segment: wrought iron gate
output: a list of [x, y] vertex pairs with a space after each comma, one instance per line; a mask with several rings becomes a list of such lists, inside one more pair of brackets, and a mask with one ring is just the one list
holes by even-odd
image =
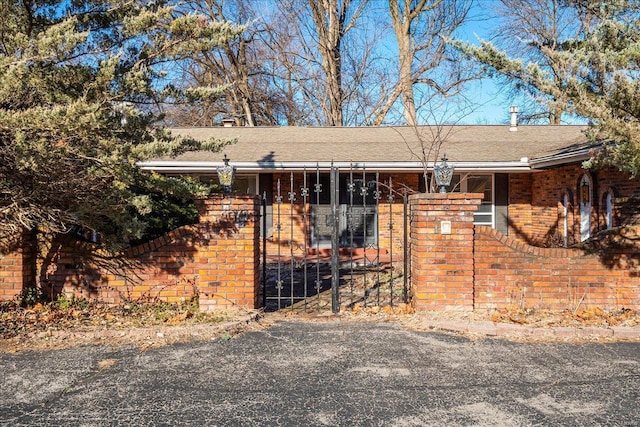
[[263, 194], [262, 293], [264, 306], [267, 310], [292, 309], [321, 310], [330, 308], [333, 312], [370, 307], [395, 307], [409, 300], [409, 280], [408, 209], [406, 189], [394, 189], [391, 176], [381, 181], [379, 172], [368, 173], [364, 167], [342, 171], [335, 167], [323, 172], [317, 166], [314, 171], [290, 172], [288, 179], [279, 179], [275, 182], [271, 208], [272, 227], [267, 222], [267, 195]]

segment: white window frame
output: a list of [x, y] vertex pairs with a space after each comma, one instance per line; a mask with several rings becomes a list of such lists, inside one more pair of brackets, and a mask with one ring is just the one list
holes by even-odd
[[489, 177], [491, 181], [491, 202], [482, 201], [481, 204], [486, 206], [490, 206], [490, 211], [478, 213], [491, 216], [491, 221], [475, 221], [475, 214], [474, 217], [474, 225], [487, 225], [495, 229], [495, 174], [491, 173], [467, 173], [461, 174], [459, 173], [454, 175], [460, 177], [460, 182], [458, 186], [453, 192], [467, 192], [468, 188], [468, 178], [473, 177]]

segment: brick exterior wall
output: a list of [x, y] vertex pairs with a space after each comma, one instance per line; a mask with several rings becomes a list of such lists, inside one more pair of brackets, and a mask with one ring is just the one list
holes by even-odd
[[[573, 310], [597, 307], [608, 310], [629, 309], [640, 310], [640, 226], [626, 226], [618, 233], [605, 233], [584, 249], [546, 248], [529, 245], [519, 236], [507, 236], [487, 226], [473, 226], [473, 215], [482, 194], [448, 194], [423, 194], [410, 197], [412, 217], [411, 226], [411, 284], [413, 303], [416, 311], [441, 310], [458, 310], [462, 311], [525, 308], [556, 310]], [[451, 235], [441, 233], [441, 221], [451, 221]], [[527, 216], [526, 208], [521, 210], [523, 219]], [[530, 229], [535, 229], [539, 225], [531, 224]], [[526, 184], [522, 193], [526, 194]]]
[[[165, 235], [143, 244], [129, 249], [121, 259], [103, 263], [86, 261], [81, 255], [92, 250], [90, 244], [77, 242], [58, 242], [57, 249], [50, 257], [51, 263], [43, 268], [42, 284], [47, 288], [42, 290], [54, 298], [59, 294], [97, 299], [109, 303], [145, 298], [176, 302], [187, 300], [195, 295], [199, 296], [200, 309], [204, 311], [220, 308], [239, 306], [253, 309], [260, 305], [259, 254], [259, 229], [255, 220], [258, 207], [258, 199], [252, 196], [226, 197], [215, 195], [209, 199], [199, 201], [200, 221], [197, 225], [181, 227]], [[0, 259], [0, 278], [12, 272], [11, 281], [0, 281], [2, 291], [1, 298], [8, 301], [21, 292], [23, 284], [16, 277], [22, 267], [20, 254], [14, 254]]]
[[[538, 308], [561, 310], [590, 307], [640, 309], [640, 231], [635, 227], [626, 227], [618, 240], [606, 233], [589, 255], [576, 249], [544, 248], [539, 245], [556, 242], [564, 218], [562, 200], [566, 190], [571, 194], [568, 218], [573, 241], [579, 234], [578, 184], [585, 171], [576, 164], [530, 174], [510, 174], [509, 237], [487, 227], [476, 226], [474, 235], [473, 216], [483, 194], [417, 194], [410, 196], [411, 227], [411, 289], [416, 310], [484, 310], [509, 307]], [[127, 299], [154, 298], [172, 302], [182, 301], [198, 294], [202, 310], [235, 306], [260, 307], [260, 238], [257, 220], [258, 198], [250, 196], [214, 196], [200, 203], [200, 224], [180, 228], [166, 235], [129, 250], [125, 257], [108, 265], [86, 262], [79, 255], [93, 248], [85, 243], [58, 242], [49, 258], [51, 262], [43, 267], [41, 280], [52, 297], [62, 294], [96, 298], [113, 304]], [[629, 202], [638, 196], [638, 182], [611, 168], [589, 173], [593, 183], [592, 202], [592, 233], [605, 230], [604, 201], [609, 190], [614, 194], [614, 226], [621, 225], [640, 210]], [[23, 236], [23, 249], [0, 257], [0, 301], [16, 298], [24, 288], [34, 282], [35, 262], [28, 236]], [[402, 226], [402, 196], [397, 194], [390, 208], [383, 189], [378, 218], [379, 246], [392, 250], [400, 258], [404, 251], [402, 232], [392, 239], [389, 223], [398, 231]], [[299, 193], [293, 206], [288, 202], [288, 187], [282, 188], [283, 200], [281, 207], [282, 236], [294, 235], [291, 242], [271, 241], [270, 245], [279, 245], [284, 256], [289, 256], [288, 243], [299, 249], [307, 238], [300, 217], [303, 210]], [[401, 177], [393, 175], [394, 190], [402, 191], [402, 186], [417, 187], [417, 175]], [[442, 234], [442, 221], [451, 221], [451, 234]], [[380, 181], [384, 182], [390, 175], [381, 174]], [[293, 177], [301, 185], [301, 175]]]
[[640, 310], [640, 283], [638, 267], [638, 248], [633, 251], [628, 248], [620, 247], [596, 254], [587, 254], [579, 249], [543, 248], [528, 245], [488, 227], [476, 226], [474, 245], [474, 307], [479, 310], [509, 308], [530, 308], [556, 310], [572, 310], [598, 307], [604, 309], [615, 310], [624, 308]]
[[532, 174], [509, 174], [509, 201], [508, 210], [509, 236], [530, 236], [532, 233], [532, 211], [531, 207], [532, 193]]
[[[473, 215], [483, 198], [483, 194], [473, 193], [443, 193], [411, 195], [409, 199], [411, 214], [411, 286], [415, 311], [439, 310], [472, 311], [474, 307], [473, 302], [473, 256]], [[443, 221], [449, 221], [451, 226], [451, 234], [443, 234]]]
[[[588, 171], [582, 168], [580, 164], [572, 164], [530, 174], [509, 174], [509, 235], [522, 242], [540, 246], [559, 246], [564, 244], [564, 196], [567, 191], [569, 195], [569, 203], [567, 209], [568, 234], [567, 239], [569, 246], [580, 241], [580, 217], [579, 182], [586, 172], [593, 182], [591, 198], [591, 235], [606, 229], [606, 195], [610, 190], [614, 195], [614, 211], [624, 205], [630, 197], [639, 195], [640, 186], [638, 180], [630, 177], [614, 168], [605, 168], [595, 171]], [[614, 226], [620, 225], [624, 218], [618, 213], [614, 218]]]

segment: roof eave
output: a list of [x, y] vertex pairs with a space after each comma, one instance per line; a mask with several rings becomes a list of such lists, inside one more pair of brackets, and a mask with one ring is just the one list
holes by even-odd
[[[360, 170], [365, 169], [386, 172], [419, 172], [424, 170], [423, 162], [343, 162], [320, 161], [318, 162], [231, 162], [238, 173], [252, 173], [282, 171], [328, 170], [332, 167]], [[137, 164], [144, 170], [155, 171], [161, 173], [180, 174], [211, 173], [224, 164], [222, 161], [184, 161], [166, 160], [164, 161], [148, 161]], [[528, 159], [523, 159], [519, 161], [473, 162], [448, 162], [459, 171], [469, 172], [474, 171], [497, 172], [526, 172], [531, 170]], [[427, 170], [432, 170], [434, 162], [427, 163]]]
[[585, 161], [591, 158], [593, 154], [593, 147], [592, 147], [566, 153], [558, 154], [530, 160], [531, 169], [545, 169], [561, 165]]

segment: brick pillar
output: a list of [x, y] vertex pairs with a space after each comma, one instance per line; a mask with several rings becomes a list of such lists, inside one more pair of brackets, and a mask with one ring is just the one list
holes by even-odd
[[198, 271], [199, 302], [201, 311], [208, 311], [220, 308], [234, 307], [259, 308], [260, 279], [259, 256], [260, 241], [259, 232], [259, 200], [256, 196], [242, 195], [214, 195], [207, 199], [199, 201], [198, 206], [200, 213], [199, 235], [200, 242], [197, 254]]
[[14, 250], [7, 254], [0, 254], [0, 301], [4, 301], [13, 300], [19, 297], [25, 288], [34, 285], [35, 271], [35, 258], [33, 239], [34, 233], [24, 232], [21, 237], [6, 243], [8, 247], [11, 246]]
[[23, 290], [23, 258], [21, 252], [16, 252], [6, 255], [0, 255], [0, 301], [7, 301], [17, 298]]
[[411, 287], [413, 295], [413, 303], [416, 311], [439, 310], [473, 311], [473, 276], [474, 272], [473, 249], [474, 230], [473, 217], [483, 197], [482, 193], [451, 193], [445, 194], [436, 193], [411, 195], [409, 201], [412, 216], [410, 230], [411, 264]]

